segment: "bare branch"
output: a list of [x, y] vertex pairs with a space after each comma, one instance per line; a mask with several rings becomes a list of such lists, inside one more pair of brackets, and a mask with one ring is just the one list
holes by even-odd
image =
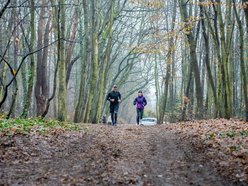
[[5, 11], [10, 3], [10, 0], [8, 0], [5, 4], [3, 8], [1, 9], [0, 14], [0, 19], [2, 17]]

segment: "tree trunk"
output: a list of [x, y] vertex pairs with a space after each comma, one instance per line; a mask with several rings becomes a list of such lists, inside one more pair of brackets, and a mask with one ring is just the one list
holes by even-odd
[[[6, 80], [6, 78], [7, 66], [4, 62], [1, 67], [2, 67], [1, 78], [0, 76], [2, 83]], [[4, 88], [4, 84], [1, 84], [0, 89], [0, 100], [2, 100], [4, 95], [4, 90], [5, 92]], [[2, 113], [3, 109], [2, 107], [0, 111], [1, 111]]]
[[[215, 111], [215, 117], [217, 117], [219, 108], [218, 103], [218, 101], [216, 89], [214, 82], [213, 77], [211, 70], [209, 54], [209, 40], [208, 35], [206, 31], [205, 21], [203, 18], [201, 21], [203, 31], [203, 35], [205, 44], [205, 62], [207, 70], [208, 79], [213, 93], [214, 99]], [[202, 6], [200, 6], [200, 11], [201, 11], [200, 15], [202, 18], [204, 14], [204, 10]], [[200, 0], [201, 3], [204, 0]]]
[[154, 71], [155, 75], [155, 83], [156, 93], [155, 91], [156, 99], [156, 114], [157, 122], [160, 118], [160, 114], [159, 112], [160, 104], [161, 104], [159, 100], [160, 96], [160, 84], [158, 76], [158, 69], [157, 54], [155, 57], [155, 73]]
[[[201, 119], [203, 114], [203, 95], [201, 83], [200, 73], [197, 60], [196, 51], [196, 43], [191, 30], [187, 30], [187, 31], [186, 35], [188, 44], [189, 44], [190, 54], [191, 61], [194, 74], [196, 88], [197, 106], [196, 108], [197, 112], [197, 118]], [[180, 10], [181, 16], [186, 25], [188, 24], [188, 17], [186, 8], [185, 4], [185, 0], [179, 0]]]
[[81, 44], [80, 47], [81, 65], [81, 79], [79, 93], [79, 97], [78, 99], [74, 117], [74, 122], [82, 122], [84, 119], [84, 113], [86, 104], [83, 103], [86, 101], [84, 95], [85, 95], [85, 91], [86, 73], [86, 66], [88, 62], [89, 48], [89, 25], [88, 21], [89, 17], [88, 12], [87, 0], [83, 0], [83, 6], [84, 24], [85, 38], [83, 44], [83, 37], [82, 35], [83, 27], [80, 19], [80, 40]]
[[75, 47], [75, 41], [78, 28], [78, 11], [80, 11], [76, 9], [73, 17], [74, 17], [72, 28], [71, 31], [69, 28], [69, 30], [71, 33], [70, 37], [70, 41], [66, 48], [66, 60], [65, 60], [67, 65], [66, 78], [66, 83], [68, 86], [68, 84], [70, 77], [71, 71], [73, 66], [79, 57], [77, 57], [72, 60], [73, 52], [73, 51]]
[[59, 84], [58, 101], [58, 114], [57, 119], [60, 121], [65, 121], [67, 118], [67, 107], [66, 100], [67, 96], [66, 81], [66, 71], [65, 52], [65, 44], [63, 39], [65, 38], [65, 11], [64, 0], [60, 0], [59, 3], [59, 13], [58, 22], [59, 26], [58, 31], [59, 38], [58, 47], [58, 60], [59, 58], [58, 65]]
[[[164, 81], [164, 90], [162, 95], [161, 96], [161, 104], [159, 110], [159, 116], [158, 123], [161, 124], [162, 124], [164, 119], [166, 107], [168, 95], [169, 85], [170, 80], [171, 76], [171, 67], [173, 62], [174, 44], [174, 37], [171, 37], [168, 44], [168, 50], [169, 50], [167, 55], [166, 70], [166, 75], [163, 81]], [[176, 18], [176, 2], [174, 2], [173, 7], [172, 24], [171, 29], [172, 33], [174, 31], [175, 23], [174, 25]], [[167, 23], [168, 25], [168, 21], [167, 19]]]
[[[220, 31], [221, 48], [222, 60], [221, 66], [222, 78], [222, 84], [224, 92], [224, 104], [225, 114], [225, 118], [228, 119], [231, 117], [232, 107], [232, 101], [231, 97], [232, 93], [231, 92], [231, 88], [228, 69], [229, 57], [229, 51], [230, 43], [226, 41], [229, 41], [231, 36], [229, 36], [228, 32], [226, 35], [223, 21], [221, 8], [220, 1], [218, 0], [215, 1], [218, 2], [217, 9], [218, 20]], [[229, 9], [228, 9], [229, 11], [231, 10]]]
[[209, 30], [213, 38], [215, 52], [217, 57], [218, 63], [218, 68], [216, 80], [216, 84], [215, 82], [217, 88], [216, 93], [217, 91], [217, 96], [218, 114], [216, 114], [220, 117], [222, 117], [223, 104], [222, 104], [224, 101], [223, 95], [222, 97], [223, 85], [222, 79], [223, 77], [223, 63], [221, 55], [221, 49], [219, 36], [218, 21], [218, 14], [215, 6], [213, 4], [214, 14], [214, 23], [213, 28], [208, 14], [206, 11], [206, 9], [204, 9], [205, 14], [208, 25]]
[[[37, 114], [36, 112], [37, 116], [41, 116], [42, 112], [43, 114], [46, 99], [43, 93], [43, 89], [42, 85], [44, 80], [43, 79], [43, 57], [42, 50], [37, 53], [37, 65], [36, 69], [37, 77], [35, 88], [36, 105], [37, 109], [36, 108]], [[46, 8], [42, 7], [39, 17], [38, 24], [37, 39], [37, 44], [38, 48], [42, 48], [43, 44], [43, 31], [44, 21], [45, 9]], [[44, 5], [44, 0], [42, 1], [42, 5]]]
[[242, 0], [244, 7], [243, 5], [244, 9], [242, 10], [244, 10], [246, 23], [246, 30], [248, 34], [248, 0]]
[[[17, 98], [18, 86], [16, 78], [15, 78], [13, 82], [12, 89], [12, 95], [9, 111], [6, 117], [8, 120], [11, 116], [14, 117], [16, 116], [16, 106]], [[14, 71], [12, 70], [16, 71], [18, 64], [18, 51], [19, 47], [18, 34], [18, 29], [16, 28], [13, 33], [13, 40], [15, 41], [13, 45], [13, 70], [12, 69], [11, 74], [14, 78], [16, 72], [12, 72]], [[17, 13], [15, 9], [13, 9], [12, 14], [14, 19], [13, 19], [15, 23], [17, 22], [18, 18], [18, 17]], [[15, 6], [17, 2], [14, 2], [14, 4]]]
[[94, 122], [95, 120], [97, 124], [100, 120], [102, 112], [104, 99], [105, 98], [106, 78], [105, 76], [107, 75], [106, 73], [106, 69], [110, 60], [111, 51], [113, 36], [113, 28], [112, 30], [114, 20], [115, 12], [115, 0], [112, 0], [111, 3], [110, 13], [109, 18], [109, 23], [107, 27], [108, 34], [109, 36], [104, 56], [101, 73], [100, 74], [99, 94], [99, 98], [97, 103], [97, 107], [96, 109], [97, 111], [93, 119]]
[[242, 23], [238, 14], [237, 9], [235, 5], [235, 0], [233, 0], [234, 6], [233, 6], [236, 19], [238, 24], [239, 33], [240, 39], [239, 37], [240, 43], [240, 64], [241, 74], [241, 78], [243, 82], [244, 102], [245, 100], [245, 116], [247, 123], [248, 121], [248, 92], [246, 72], [244, 53], [245, 49], [244, 48], [244, 35]]
[[88, 108], [88, 114], [90, 114], [86, 117], [88, 118], [90, 123], [95, 123], [98, 121], [94, 120], [94, 114], [96, 113], [96, 109], [98, 106], [96, 102], [96, 92], [98, 73], [98, 63], [99, 57], [98, 31], [98, 25], [97, 10], [98, 6], [97, 0], [93, 0], [91, 1], [92, 9], [92, 25], [94, 29], [93, 28], [92, 35], [92, 58], [92, 79], [90, 87], [89, 101]]

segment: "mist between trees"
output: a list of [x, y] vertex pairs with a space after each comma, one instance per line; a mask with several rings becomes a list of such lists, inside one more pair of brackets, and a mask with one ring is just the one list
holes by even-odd
[[[1, 0], [0, 11], [0, 110], [2, 117], [44, 117], [55, 118], [62, 121], [69, 120], [76, 122], [98, 123], [103, 115], [109, 112], [105, 95], [110, 91], [113, 84], [117, 84], [123, 98], [121, 106], [121, 117], [129, 123], [135, 112], [132, 102], [138, 90], [142, 89], [148, 100], [147, 115], [156, 115], [160, 124], [166, 121], [173, 122], [181, 120], [224, 117], [228, 119], [232, 117], [244, 118], [248, 121], [247, 65], [248, 27], [248, 0], [214, 0], [210, 1], [198, 0], [152, 0], [71, 0], [38, 0]], [[149, 101], [155, 100], [156, 108], [152, 111]]]

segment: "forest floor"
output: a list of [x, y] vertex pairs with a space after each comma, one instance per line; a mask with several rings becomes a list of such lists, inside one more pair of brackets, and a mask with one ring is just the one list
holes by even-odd
[[248, 123], [235, 120], [207, 120], [148, 127], [144, 127], [125, 124], [121, 124], [116, 127], [101, 125], [92, 125], [80, 124], [80, 127], [73, 131], [71, 127], [64, 128], [62, 127], [57, 127], [41, 132], [41, 126], [34, 125], [26, 130], [20, 130], [20, 126], [13, 125], [15, 127], [8, 127], [2, 122], [0, 133], [0, 185], [120, 185], [137, 185], [146, 186], [150, 185], [177, 186], [195, 185], [204, 186], [248, 185]]

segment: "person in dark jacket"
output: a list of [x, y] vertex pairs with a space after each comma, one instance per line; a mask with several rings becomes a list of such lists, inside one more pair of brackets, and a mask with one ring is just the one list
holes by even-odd
[[110, 100], [110, 108], [111, 118], [112, 124], [113, 126], [117, 125], [117, 115], [118, 113], [119, 105], [121, 102], [121, 95], [119, 91], [118, 90], [116, 85], [114, 85], [111, 92], [109, 92], [106, 98], [109, 102]]
[[147, 104], [146, 98], [143, 96], [143, 92], [140, 90], [138, 93], [138, 97], [136, 97], [133, 103], [135, 105], [136, 105], [137, 114], [136, 121], [137, 122], [136, 125], [139, 125], [140, 124], [140, 120], [143, 118], [144, 108]]

